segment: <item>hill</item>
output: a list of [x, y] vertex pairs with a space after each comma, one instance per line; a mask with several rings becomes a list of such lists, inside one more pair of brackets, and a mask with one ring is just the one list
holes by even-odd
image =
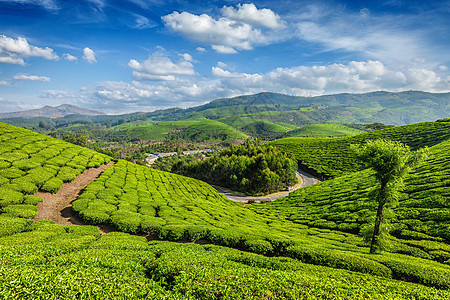
[[6, 113], [0, 113], [0, 119], [13, 118], [34, 118], [38, 117], [51, 118], [58, 118], [69, 115], [73, 114], [80, 115], [92, 116], [101, 115], [105, 115], [104, 113], [67, 104], [63, 104], [55, 107], [49, 106], [45, 106], [39, 109], [28, 110], [16, 112]]
[[[444, 299], [449, 297], [450, 277], [448, 238], [448, 200], [448, 144], [436, 141], [430, 157], [415, 170], [429, 179], [422, 181], [411, 174], [404, 208], [398, 212], [400, 226], [391, 251], [371, 256], [368, 249], [354, 232], [359, 224], [360, 214], [369, 215], [369, 210], [361, 204], [371, 187], [370, 175], [367, 171], [331, 180], [300, 190], [284, 201], [259, 206], [245, 205], [227, 200], [204, 182], [120, 160], [106, 170], [88, 186], [73, 204], [73, 208], [88, 223], [110, 225], [113, 230], [143, 235], [147, 238], [113, 231], [102, 236], [96, 227], [55, 225], [47, 221], [32, 223], [38, 200], [33, 194], [38, 189], [57, 191], [62, 180], [71, 181], [74, 175], [66, 176], [62, 170], [73, 171], [107, 162], [109, 158], [89, 150], [6, 124], [0, 124], [1, 171], [0, 258], [0, 293], [1, 297], [20, 298], [25, 294], [38, 300], [51, 297], [78, 298], [162, 298], [201, 299], [234, 298], [278, 298], [295, 299], [312, 297], [331, 298], [395, 298]], [[314, 220], [303, 221], [302, 217], [305, 202]], [[325, 227], [334, 215], [336, 227]], [[199, 244], [173, 243], [167, 241], [194, 242]], [[339, 208], [341, 214], [326, 214]], [[426, 145], [434, 142], [422, 141]], [[20, 185], [28, 180], [30, 184]]]
[[336, 138], [314, 138], [296, 137], [276, 140], [269, 143], [289, 154], [294, 155], [302, 166], [319, 175], [317, 176], [334, 177], [351, 173], [362, 169], [362, 165], [355, 160], [355, 155], [350, 148], [350, 144], [357, 144], [362, 143], [367, 140], [373, 140], [381, 138], [397, 141], [407, 144], [413, 149], [417, 149], [421, 147], [435, 145], [450, 138], [450, 119], [444, 119], [433, 122], [427, 122], [384, 129], [351, 136]]
[[285, 134], [285, 137], [339, 137], [364, 133], [365, 131], [358, 129], [353, 128], [345, 125], [337, 124], [313, 124], [303, 127], [299, 128], [295, 130], [290, 131]]

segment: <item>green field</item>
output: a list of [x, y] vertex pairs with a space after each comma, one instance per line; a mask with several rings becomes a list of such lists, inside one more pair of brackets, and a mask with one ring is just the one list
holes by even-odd
[[[389, 252], [373, 255], [356, 233], [370, 218], [373, 205], [367, 198], [374, 181], [370, 171], [366, 170], [298, 190], [286, 198], [264, 205], [243, 205], [226, 199], [204, 182], [120, 160], [87, 186], [72, 206], [87, 223], [108, 225], [117, 231], [102, 236], [95, 226], [57, 226], [48, 221], [32, 222], [38, 200], [33, 194], [37, 189], [46, 190], [47, 181], [71, 181], [74, 177], [64, 177], [66, 168], [81, 170], [108, 162], [108, 157], [80, 147], [12, 126], [0, 124], [1, 210], [0, 221], [0, 297], [8, 299], [47, 299], [51, 298], [86, 299], [128, 298], [177, 299], [448, 299], [450, 295], [449, 202], [449, 142], [442, 142], [441, 126], [448, 126], [443, 122], [418, 124], [424, 139], [415, 145], [430, 145], [430, 156], [409, 174], [406, 180], [407, 187], [398, 207], [393, 209], [395, 216]], [[19, 189], [18, 178], [24, 181], [32, 178], [35, 169], [48, 172], [48, 178], [29, 190]], [[401, 133], [412, 143], [419, 135]], [[48, 185], [56, 191], [58, 186]]]

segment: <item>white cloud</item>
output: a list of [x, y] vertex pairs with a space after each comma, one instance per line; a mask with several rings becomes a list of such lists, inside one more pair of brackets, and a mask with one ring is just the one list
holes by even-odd
[[196, 49], [197, 51], [203, 53], [208, 51], [204, 48], [202, 47], [197, 47]]
[[55, 98], [59, 99], [76, 98], [76, 96], [72, 93], [67, 91], [59, 90], [44, 90], [46, 91], [42, 91], [40, 96], [38, 97], [45, 98]]
[[60, 58], [52, 51], [54, 50], [48, 47], [42, 48], [37, 47], [29, 44], [26, 38], [20, 37], [16, 39], [9, 37], [5, 35], [0, 35], [0, 63], [17, 64], [21, 65], [25, 65], [24, 58], [33, 57], [41, 57], [48, 60], [57, 60]]
[[227, 66], [227, 64], [223, 62], [219, 61], [218, 63], [217, 61], [217, 66], [221, 68], [226, 68]]
[[422, 57], [414, 56], [416, 57], [414, 57], [410, 60], [415, 63], [419, 63], [422, 64], [426, 62], [426, 59]]
[[0, 80], [0, 86], [10, 86], [13, 85], [9, 82], [4, 80]]
[[163, 81], [172, 81], [176, 79], [176, 76], [182, 76], [195, 75], [194, 65], [186, 59], [193, 58], [188, 54], [183, 55], [183, 59], [175, 63], [167, 57], [157, 53], [149, 57], [148, 59], [141, 63], [136, 60], [132, 59], [129, 61], [128, 66], [134, 70], [132, 74], [134, 79], [138, 80]]
[[439, 65], [439, 70], [443, 71], [447, 71], [448, 69], [449, 68], [445, 65], [441, 65], [440, 67]]
[[156, 27], [156, 24], [154, 22], [143, 16], [142, 15], [134, 14], [135, 18], [135, 24], [134, 28], [139, 29], [145, 29], [152, 28]]
[[23, 74], [17, 74], [13, 76], [14, 81], [15, 80], [30, 81], [51, 82], [50, 81], [52, 80], [48, 77], [44, 76], [40, 76]]
[[97, 61], [95, 56], [95, 52], [91, 49], [87, 47], [86, 46], [83, 50], [83, 59], [89, 63], [96, 63]]
[[419, 69], [391, 70], [379, 61], [373, 61], [359, 62], [353, 61], [346, 64], [334, 64], [323, 66], [315, 66], [309, 67], [301, 66], [290, 68], [278, 68], [267, 73], [259, 74], [232, 73], [214, 66], [211, 73], [222, 80], [222, 85], [231, 90], [237, 90], [242, 93], [266, 91], [280, 92], [298, 95], [317, 95], [347, 92], [366, 92], [380, 90], [390, 90], [397, 91], [413, 89], [434, 92], [444, 92], [450, 90], [448, 82], [440, 78], [433, 70]]
[[253, 3], [248, 4], [238, 4], [237, 9], [230, 7], [224, 6], [221, 10], [222, 14], [229, 19], [253, 25], [266, 27], [268, 28], [277, 29], [285, 27], [284, 21], [283, 23], [280, 17], [271, 10], [269, 9], [257, 9]]
[[180, 54], [180, 56], [182, 56], [185, 61], [192, 62], [192, 58], [193, 59], [191, 55], [187, 53], [183, 53], [185, 54]]
[[[220, 53], [235, 53], [239, 50], [251, 50], [256, 45], [267, 44], [280, 38], [279, 36], [265, 32], [263, 33], [260, 29], [252, 27], [256, 25], [272, 29], [275, 28], [281, 28], [282, 24], [278, 16], [270, 10], [258, 10], [253, 4], [249, 5], [238, 5], [238, 9], [234, 9], [230, 7], [224, 7], [222, 11], [226, 16], [215, 19], [206, 14], [197, 15], [186, 12], [174, 12], [168, 15], [161, 17], [166, 26], [181, 34], [187, 38], [201, 43], [208, 44], [216, 51]], [[251, 15], [251, 11], [255, 11], [256, 15]], [[264, 19], [263, 16], [271, 16]], [[196, 49], [202, 51], [201, 47]]]
[[217, 77], [228, 78], [243, 78], [248, 74], [233, 73], [225, 70], [220, 67], [212, 67], [212, 74]]
[[0, 97], [0, 102], [1, 112], [3, 113], [14, 112], [23, 110], [34, 109], [39, 107], [41, 105], [37, 104], [35, 105], [27, 104], [17, 101], [15, 101], [4, 99]]
[[28, 4], [40, 6], [48, 10], [54, 11], [59, 9], [59, 7], [57, 4], [54, 0], [0, 0], [0, 2], [6, 2], [22, 4]]
[[66, 53], [64, 54], [63, 55], [65, 60], [70, 61], [77, 61], [78, 59], [78, 58], [70, 54]]
[[211, 48], [217, 52], [219, 53], [226, 54], [234, 54], [238, 52], [234, 49], [234, 48], [226, 46], [220, 45], [212, 45]]

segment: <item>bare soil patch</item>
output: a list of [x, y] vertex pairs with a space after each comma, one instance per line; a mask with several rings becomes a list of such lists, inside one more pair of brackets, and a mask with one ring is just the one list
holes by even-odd
[[[38, 209], [38, 214], [34, 221], [36, 222], [42, 220], [53, 220], [56, 224], [67, 225], [86, 225], [77, 215], [73, 210], [71, 203], [79, 196], [81, 192], [88, 184], [92, 182], [105, 170], [115, 164], [112, 160], [109, 164], [100, 166], [99, 168], [92, 168], [85, 170], [82, 174], [78, 175], [74, 181], [68, 183], [64, 183], [59, 191], [55, 194], [44, 192], [37, 192], [35, 195], [43, 199], [43, 201], [37, 205]], [[104, 233], [112, 231], [111, 227], [101, 225], [103, 226], [98, 226], [100, 231]]]

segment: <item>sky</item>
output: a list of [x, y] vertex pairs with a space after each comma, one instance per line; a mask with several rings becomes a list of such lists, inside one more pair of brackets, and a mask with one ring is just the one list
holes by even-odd
[[66, 103], [114, 114], [162, 109], [170, 107], [190, 107], [203, 104], [218, 98], [263, 92], [274, 92], [300, 96], [314, 96], [339, 93], [360, 93], [383, 90], [388, 91], [418, 90], [432, 92], [450, 92], [450, 1], [394, 0], [365, 1], [299, 0], [258, 1], [108, 0], [0, 0], [0, 112], [10, 112]]

